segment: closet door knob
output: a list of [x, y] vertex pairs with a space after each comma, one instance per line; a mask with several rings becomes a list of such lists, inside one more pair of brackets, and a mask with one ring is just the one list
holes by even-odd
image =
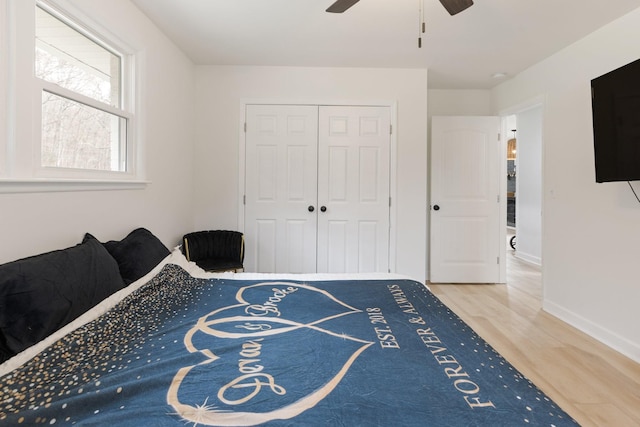
[[310, 205], [309, 207], [308, 205], [308, 211], [310, 212], [314, 212], [315, 209], [314, 206]]
[[321, 206], [320, 210], [322, 211], [320, 212], [326, 212], [327, 209], [326, 206]]

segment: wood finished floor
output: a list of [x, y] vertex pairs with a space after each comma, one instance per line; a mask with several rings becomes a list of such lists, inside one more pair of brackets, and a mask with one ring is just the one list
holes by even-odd
[[507, 270], [507, 285], [429, 284], [430, 290], [524, 375], [532, 381], [582, 426], [640, 427], [640, 365], [542, 310], [541, 305], [542, 288], [539, 268], [517, 259], [509, 248]]

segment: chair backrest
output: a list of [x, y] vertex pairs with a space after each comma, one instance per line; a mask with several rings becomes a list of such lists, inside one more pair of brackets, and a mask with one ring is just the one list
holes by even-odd
[[221, 230], [209, 230], [189, 233], [183, 236], [183, 245], [182, 250], [188, 260], [193, 261], [197, 261], [205, 259], [223, 259], [243, 262], [244, 256], [244, 237], [242, 233], [237, 231]]

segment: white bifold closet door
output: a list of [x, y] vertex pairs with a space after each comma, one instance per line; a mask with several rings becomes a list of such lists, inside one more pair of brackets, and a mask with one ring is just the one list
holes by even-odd
[[390, 107], [349, 106], [248, 105], [246, 115], [245, 240], [246, 244], [245, 271], [284, 273], [330, 272], [334, 273], [387, 272], [389, 267]]

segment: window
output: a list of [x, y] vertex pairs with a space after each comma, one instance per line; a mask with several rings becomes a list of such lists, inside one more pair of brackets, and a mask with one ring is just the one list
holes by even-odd
[[5, 170], [0, 166], [0, 192], [13, 183], [15, 188], [7, 191], [18, 191], [33, 184], [44, 185], [44, 189], [68, 185], [63, 190], [78, 188], [78, 182], [105, 187], [104, 183], [116, 183], [116, 187], [144, 184], [140, 156], [136, 154], [141, 151], [136, 132], [137, 127], [133, 92], [135, 76], [133, 51], [101, 25], [85, 15], [63, 0], [22, 0], [6, 2], [8, 12], [4, 34], [8, 53], [6, 96], [8, 112], [6, 147], [0, 142], [0, 161], [4, 155]]
[[40, 80], [42, 99], [41, 121], [40, 166], [47, 168], [65, 168], [120, 172], [127, 172], [128, 123], [132, 117], [123, 108], [122, 97], [123, 55], [93, 35], [81, 29], [60, 15], [39, 5], [36, 9], [35, 50], [35, 77]]

